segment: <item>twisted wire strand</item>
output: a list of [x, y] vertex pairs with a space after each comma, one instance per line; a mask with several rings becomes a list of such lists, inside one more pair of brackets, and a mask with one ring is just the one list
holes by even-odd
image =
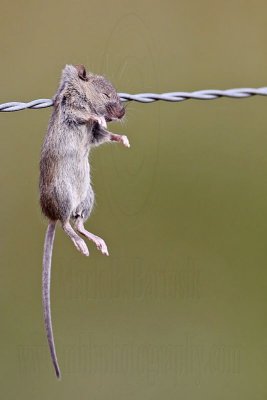
[[[263, 87], [259, 88], [240, 88], [224, 90], [204, 90], [189, 92], [171, 92], [159, 94], [155, 93], [141, 93], [137, 94], [119, 93], [118, 94], [120, 98], [123, 102], [130, 101], [134, 101], [144, 103], [149, 103], [157, 101], [179, 102], [191, 99], [198, 100], [211, 100], [223, 97], [232, 98], [245, 98], [257, 95], [263, 96], [267, 96], [267, 87]], [[0, 104], [0, 112], [12, 112], [27, 109], [38, 109], [50, 107], [53, 105], [53, 100], [49, 99], [38, 99], [27, 103], [23, 102], [11, 102]]]

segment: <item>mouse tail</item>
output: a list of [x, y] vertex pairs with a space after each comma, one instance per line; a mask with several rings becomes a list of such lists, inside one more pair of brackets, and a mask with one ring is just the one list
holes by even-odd
[[45, 328], [51, 356], [57, 378], [61, 379], [61, 374], [57, 359], [53, 334], [51, 315], [50, 298], [51, 267], [52, 255], [53, 245], [55, 234], [56, 225], [56, 221], [50, 221], [46, 232], [44, 248], [43, 261], [42, 284], [42, 292], [43, 308]]

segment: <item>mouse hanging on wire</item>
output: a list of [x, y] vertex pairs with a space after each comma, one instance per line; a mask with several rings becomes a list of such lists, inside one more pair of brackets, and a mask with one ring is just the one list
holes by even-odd
[[104, 77], [87, 72], [83, 65], [67, 65], [63, 70], [59, 88], [53, 100], [53, 110], [41, 152], [39, 189], [40, 187], [40, 203], [42, 211], [49, 221], [44, 243], [42, 283], [42, 294], [45, 328], [51, 356], [57, 378], [61, 378], [61, 374], [57, 359], [52, 328], [50, 302], [51, 262], [56, 223], [60, 223], [64, 231], [71, 240], [78, 251], [87, 257], [89, 254], [88, 247], [79, 234], [93, 242], [103, 255], [108, 255], [108, 249], [104, 240], [85, 229], [84, 224], [92, 210], [94, 202], [94, 194], [91, 184], [88, 156], [91, 148], [107, 142], [118, 142], [130, 148], [128, 137], [111, 133], [107, 129], [107, 122], [119, 120], [125, 115], [125, 109], [116, 91], [110, 82]]

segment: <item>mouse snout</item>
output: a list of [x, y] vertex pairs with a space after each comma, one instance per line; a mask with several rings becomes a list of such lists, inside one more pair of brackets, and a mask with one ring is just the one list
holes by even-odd
[[113, 119], [121, 119], [125, 114], [125, 108], [120, 104], [113, 103], [112, 105], [108, 105], [107, 110], [108, 114], [108, 118]]
[[125, 109], [121, 103], [122, 102], [115, 102], [115, 101], [106, 105], [106, 120], [107, 118], [110, 120], [117, 119], [121, 119], [124, 115], [125, 113]]
[[120, 120], [125, 114], [125, 108], [122, 106], [117, 112], [117, 116]]

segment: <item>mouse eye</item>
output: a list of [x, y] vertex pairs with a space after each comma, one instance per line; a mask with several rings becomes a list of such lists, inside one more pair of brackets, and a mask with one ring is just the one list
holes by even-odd
[[105, 93], [103, 93], [105, 97], [110, 98], [111, 98], [111, 94]]

